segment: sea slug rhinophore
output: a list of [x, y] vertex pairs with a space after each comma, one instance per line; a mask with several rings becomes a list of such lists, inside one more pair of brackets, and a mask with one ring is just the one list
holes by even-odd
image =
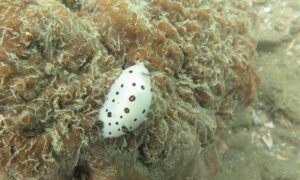
[[111, 87], [104, 104], [100, 110], [99, 119], [102, 123], [103, 127], [102, 132], [103, 137], [108, 138], [118, 137], [122, 135], [126, 134], [127, 131], [131, 131], [137, 128], [140, 124], [146, 120], [146, 116], [149, 110], [151, 104], [152, 96], [151, 87], [150, 76], [149, 72], [142, 62], [141, 62], [124, 70], [121, 75], [117, 78]]

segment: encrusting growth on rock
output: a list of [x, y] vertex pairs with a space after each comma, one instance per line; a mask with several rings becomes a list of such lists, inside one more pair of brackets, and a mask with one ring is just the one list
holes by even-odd
[[[30, 0], [18, 1], [0, 0], [0, 168], [0, 180], [3, 176], [13, 179], [76, 179], [123, 178], [135, 179], [142, 177], [148, 179], [162, 178], [179, 178], [203, 179], [212, 177], [219, 167], [219, 162], [213, 142], [216, 125], [216, 114], [234, 113], [238, 107], [243, 107], [253, 100], [258, 79], [252, 68], [251, 61], [255, 53], [256, 43], [249, 31], [251, 24], [255, 23], [255, 17], [247, 1], [191, 0], [174, 1], [168, 0], [48, 0]], [[111, 86], [122, 72], [122, 68], [130, 71], [140, 59], [144, 61], [151, 75], [151, 81], [139, 77], [137, 82], [130, 78], [117, 83], [118, 87], [112, 87], [112, 92], [105, 98]], [[126, 135], [115, 138], [103, 138], [121, 130], [122, 126], [131, 132], [147, 115], [147, 121], [134, 131], [134, 136]], [[131, 122], [124, 124], [120, 121], [106, 121], [111, 117], [125, 119], [132, 115]], [[140, 102], [140, 96], [147, 97], [144, 106], [132, 107], [130, 103]], [[100, 107], [105, 116], [103, 132], [98, 119]], [[125, 93], [121, 90], [130, 86], [135, 93]], [[127, 102], [117, 107], [108, 103], [116, 103]], [[115, 96], [124, 96], [121, 101]]]

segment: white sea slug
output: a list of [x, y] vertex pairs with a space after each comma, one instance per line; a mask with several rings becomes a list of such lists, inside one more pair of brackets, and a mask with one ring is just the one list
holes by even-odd
[[99, 116], [102, 126], [102, 134], [104, 138], [111, 138], [118, 137], [125, 134], [129, 131], [136, 129], [140, 124], [146, 120], [146, 116], [149, 110], [151, 104], [152, 98], [152, 92], [149, 72], [142, 62], [140, 62], [132, 66], [125, 69], [122, 73], [115, 81], [112, 85], [107, 95], [106, 100], [100, 110]]

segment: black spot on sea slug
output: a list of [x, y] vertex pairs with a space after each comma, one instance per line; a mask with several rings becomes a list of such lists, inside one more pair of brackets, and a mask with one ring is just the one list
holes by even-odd
[[142, 112], [144, 114], [146, 112], [145, 108]]
[[136, 97], [133, 95], [132, 94], [129, 98], [129, 101], [133, 102], [134, 100], [135, 102]]
[[107, 115], [107, 117], [112, 117], [112, 113], [110, 112], [108, 112]]
[[124, 112], [127, 113], [131, 112], [130, 111], [128, 107], [126, 107], [125, 109], [124, 107]]

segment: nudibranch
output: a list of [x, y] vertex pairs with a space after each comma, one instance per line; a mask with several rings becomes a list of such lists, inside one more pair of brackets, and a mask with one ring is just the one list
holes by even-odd
[[152, 98], [152, 93], [150, 75], [148, 70], [142, 61], [136, 64], [125, 69], [112, 85], [105, 99], [105, 101], [99, 112], [99, 120], [101, 121], [102, 127], [101, 133], [104, 138], [113, 138], [121, 136], [125, 134], [130, 131], [132, 131], [139, 127], [145, 120], [151, 104]]

